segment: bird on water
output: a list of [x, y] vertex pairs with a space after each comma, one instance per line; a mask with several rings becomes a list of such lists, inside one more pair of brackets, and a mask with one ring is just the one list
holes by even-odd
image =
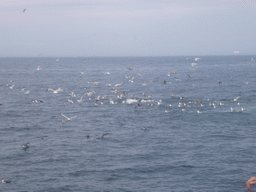
[[7, 179], [2, 178], [2, 183], [11, 183], [11, 181], [9, 180], [5, 180]]

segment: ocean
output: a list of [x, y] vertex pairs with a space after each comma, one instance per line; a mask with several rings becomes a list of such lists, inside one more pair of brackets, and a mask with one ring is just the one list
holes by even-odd
[[[245, 182], [252, 176], [256, 176], [255, 150], [256, 132], [256, 67], [255, 56], [237, 56], [161, 57], [110, 57], [10, 58], [0, 58], [0, 172], [1, 178], [9, 179], [12, 183], [0, 184], [0, 191], [30, 192], [85, 191], [176, 191], [246, 191]], [[29, 141], [28, 147], [21, 147]], [[252, 186], [252, 191], [256, 191], [256, 186]]]

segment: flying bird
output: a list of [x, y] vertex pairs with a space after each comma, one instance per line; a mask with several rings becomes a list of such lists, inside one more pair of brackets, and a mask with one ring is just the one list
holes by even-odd
[[240, 51], [234, 51], [234, 55], [237, 55], [239, 52]]
[[104, 136], [108, 134], [109, 133], [105, 133], [99, 137], [99, 139], [103, 139]]
[[70, 118], [61, 113], [61, 115], [67, 119], [67, 121], [69, 121], [74, 118], [78, 116], [76, 116], [70, 117]]
[[194, 67], [198, 64], [196, 63], [191, 63], [191, 66]]
[[241, 97], [240, 96], [236, 96], [238, 97], [234, 98], [233, 102], [239, 101], [237, 100]]
[[202, 58], [195, 58], [195, 62], [197, 62]]

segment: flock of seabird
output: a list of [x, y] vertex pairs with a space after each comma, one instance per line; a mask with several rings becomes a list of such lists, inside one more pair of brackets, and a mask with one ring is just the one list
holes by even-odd
[[[77, 100], [73, 100], [73, 99], [77, 97], [74, 91], [69, 91], [68, 94], [72, 97], [66, 100], [72, 105], [76, 101], [79, 103], [83, 103], [83, 97], [87, 96], [89, 100], [94, 100], [96, 105], [100, 105], [109, 104], [113, 105], [118, 104], [117, 100], [123, 99], [121, 103], [130, 105], [133, 104], [136, 108], [141, 107], [144, 105], [148, 106], [159, 105], [163, 105], [164, 103], [162, 99], [155, 100], [151, 98], [154, 96], [147, 94], [143, 93], [139, 99], [136, 95], [128, 99], [128, 92], [117, 89], [117, 87], [122, 87], [123, 82], [114, 84], [114, 86], [111, 84], [105, 84], [109, 87], [112, 87], [110, 92], [116, 94], [116, 99], [112, 98], [108, 98], [108, 96], [96, 95], [96, 91], [88, 91], [81, 96]], [[185, 97], [181, 96], [176, 97], [174, 94], [170, 94], [170, 98], [175, 98], [180, 100], [176, 106], [182, 110], [180, 111], [187, 111], [185, 109], [195, 107], [196, 114], [202, 114], [204, 109], [198, 109], [207, 105], [213, 107], [214, 109], [225, 104], [220, 102], [214, 101], [210, 101], [209, 98], [206, 102], [201, 100], [188, 100], [184, 103]], [[62, 119], [63, 123], [70, 121], [78, 116], [69, 117], [60, 112], [59, 114], [66, 119]], [[60, 87], [56, 89], [49, 88], [45, 91], [50, 91], [55, 94], [62, 92], [66, 92]], [[167, 76], [175, 75], [174, 79], [177, 81], [181, 81], [177, 76], [176, 78], [177, 72], [171, 71], [167, 73]], [[135, 76], [131, 77], [126, 75], [125, 76], [129, 83], [134, 83]], [[22, 149], [27, 150], [30, 146], [30, 142], [27, 142], [22, 145]], [[192, 67], [195, 67], [201, 58], [194, 58], [195, 63], [191, 63]], [[37, 99], [33, 99], [31, 103], [39, 103], [43, 104], [44, 101]], [[101, 83], [97, 81], [93, 82], [87, 81], [87, 83], [96, 86]], [[240, 96], [236, 96], [231, 102], [235, 102], [239, 105], [238, 99], [239, 101]], [[98, 137], [98, 139], [102, 139], [110, 133], [105, 133]], [[10, 89], [14, 89], [15, 84], [6, 84]], [[31, 92], [23, 87], [22, 91], [26, 94], [28, 94]], [[12, 181], [8, 180], [2, 179], [2, 183], [9, 183]], [[246, 110], [246, 109], [242, 107], [236, 112], [242, 112]], [[172, 110], [168, 109], [164, 109], [164, 113], [168, 113]], [[148, 126], [143, 126], [142, 130], [146, 131], [148, 128]], [[148, 86], [147, 82], [143, 81], [142, 86]], [[167, 84], [172, 83], [165, 80], [164, 79], [163, 84]], [[175, 104], [170, 104], [169, 102], [168, 107], [175, 107]], [[49, 136], [41, 136], [37, 138], [44, 139]], [[235, 111], [235, 109], [231, 107], [230, 109], [231, 113]], [[191, 75], [187, 74], [188, 79], [194, 77]], [[43, 70], [38, 64], [37, 70]], [[126, 67], [130, 71], [135, 71], [130, 67]], [[111, 72], [105, 72], [104, 75], [109, 75]], [[223, 83], [219, 80], [218, 83], [220, 85]], [[87, 135], [88, 140], [91, 135]], [[186, 59], [191, 60], [190, 57]], [[137, 75], [142, 76], [140, 73]], [[59, 59], [55, 60], [59, 62]], [[85, 74], [82, 71], [81, 74]], [[13, 83], [12, 81], [9, 82]]]

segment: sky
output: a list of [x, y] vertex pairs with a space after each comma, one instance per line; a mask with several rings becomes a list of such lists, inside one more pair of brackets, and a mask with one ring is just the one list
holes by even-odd
[[233, 55], [235, 51], [239, 51], [239, 55], [256, 55], [256, 0], [0, 0], [0, 57], [66, 57], [145, 56], [168, 56]]

